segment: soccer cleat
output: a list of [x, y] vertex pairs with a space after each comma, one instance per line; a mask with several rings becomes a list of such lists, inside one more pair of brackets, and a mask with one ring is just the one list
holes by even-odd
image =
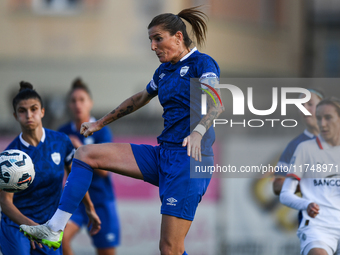
[[45, 245], [55, 250], [59, 248], [61, 244], [63, 235], [63, 231], [59, 230], [61, 231], [56, 232], [51, 230], [47, 225], [48, 222], [44, 223], [46, 224], [33, 226], [24, 225], [20, 225], [20, 231], [24, 233], [25, 236], [32, 240]]

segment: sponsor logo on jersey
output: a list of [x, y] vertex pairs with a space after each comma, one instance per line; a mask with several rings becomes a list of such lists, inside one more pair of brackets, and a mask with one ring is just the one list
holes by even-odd
[[53, 161], [56, 165], [59, 165], [61, 161], [61, 158], [60, 153], [56, 152], [55, 152], [51, 154], [51, 157]]
[[163, 77], [166, 75], [163, 73], [160, 75], [159, 76], [160, 80], [164, 78]]
[[170, 202], [166, 204], [168, 205], [173, 206], [176, 206], [175, 202], [176, 204], [177, 202], [177, 200], [175, 198], [171, 197], [172, 198], [168, 198], [167, 201]]
[[340, 187], [340, 179], [314, 179], [313, 182], [314, 186], [333, 186]]
[[188, 71], [189, 70], [189, 66], [186, 66], [182, 67], [180, 71], [180, 75], [183, 77]]
[[215, 80], [217, 79], [218, 81], [218, 77], [215, 73], [211, 72], [206, 72], [208, 73], [204, 73], [200, 78], [200, 82], [202, 82], [204, 80], [210, 78], [208, 79], [214, 78]]

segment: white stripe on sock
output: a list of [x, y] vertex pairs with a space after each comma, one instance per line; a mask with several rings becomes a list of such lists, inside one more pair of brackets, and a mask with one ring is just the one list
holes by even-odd
[[51, 230], [56, 232], [60, 230], [64, 231], [66, 225], [68, 221], [72, 215], [71, 213], [66, 212], [59, 209], [57, 209], [57, 210], [53, 216], [48, 223], [48, 226]]

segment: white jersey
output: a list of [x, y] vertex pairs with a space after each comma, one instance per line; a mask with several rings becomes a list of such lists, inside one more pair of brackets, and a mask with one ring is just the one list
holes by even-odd
[[311, 202], [317, 203], [320, 207], [319, 214], [314, 218], [309, 217], [305, 209], [303, 212], [303, 220], [309, 220], [309, 224], [314, 225], [335, 227], [336, 226], [340, 226], [340, 169], [340, 146], [333, 147], [328, 144], [319, 136], [316, 139], [305, 141], [298, 146], [291, 161], [291, 164], [288, 176], [296, 178], [300, 183], [300, 187], [303, 198]]

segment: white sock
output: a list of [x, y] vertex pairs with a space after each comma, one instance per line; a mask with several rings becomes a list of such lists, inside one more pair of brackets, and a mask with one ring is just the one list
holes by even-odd
[[68, 221], [72, 215], [71, 213], [66, 212], [59, 209], [57, 209], [57, 210], [53, 216], [48, 223], [48, 227], [53, 231], [57, 232], [61, 230], [63, 232]]

